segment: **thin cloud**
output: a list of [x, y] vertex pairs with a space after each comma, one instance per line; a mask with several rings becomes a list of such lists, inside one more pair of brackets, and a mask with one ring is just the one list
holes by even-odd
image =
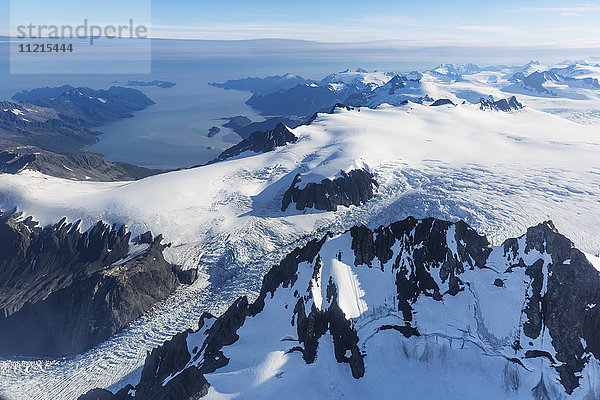
[[410, 17], [403, 15], [398, 15], [396, 16], [393, 15], [389, 16], [366, 16], [356, 20], [356, 21], [360, 23], [364, 23], [376, 25], [387, 25], [396, 26], [400, 25], [409, 26], [422, 26], [422, 24], [416, 20]]
[[560, 12], [561, 17], [562, 16], [569, 17], [577, 17], [581, 15], [580, 13], [576, 12]]
[[563, 16], [578, 16], [582, 13], [595, 13], [600, 12], [600, 5], [594, 4], [583, 4], [583, 5], [564, 7], [520, 7], [520, 8], [504, 10], [506, 12], [544, 12], [557, 13]]
[[498, 26], [476, 25], [468, 25], [464, 26], [458, 26], [457, 29], [465, 31], [475, 32], [490, 33], [516, 33], [521, 31], [519, 29], [511, 26]]

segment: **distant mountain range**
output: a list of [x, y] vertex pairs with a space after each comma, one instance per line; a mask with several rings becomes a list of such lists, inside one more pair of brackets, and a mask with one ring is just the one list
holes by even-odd
[[123, 163], [108, 163], [98, 154], [85, 153], [85, 147], [98, 141], [99, 132], [92, 129], [109, 122], [132, 117], [132, 112], [141, 110], [155, 103], [138, 90], [114, 86], [107, 90], [96, 90], [84, 87], [75, 88], [69, 85], [59, 87], [45, 87], [17, 93], [12, 98], [19, 103], [4, 101], [0, 103], [0, 171], [16, 173], [26, 168], [36, 170], [55, 176], [85, 180], [113, 180], [117, 179], [132, 180], [159, 172]]
[[245, 138], [254, 130], [273, 129], [276, 124], [283, 121], [292, 127], [296, 124], [290, 119], [301, 120], [311, 117], [315, 112], [328, 112], [336, 103], [357, 107], [377, 107], [382, 104], [398, 105], [408, 101], [418, 103], [431, 104], [440, 99], [447, 99], [458, 105], [462, 101], [474, 103], [491, 95], [498, 97], [500, 92], [540, 97], [549, 97], [584, 100], [590, 97], [580, 89], [600, 90], [600, 65], [579, 60], [579, 63], [566, 61], [557, 67], [546, 66], [537, 61], [515, 66], [497, 65], [482, 67], [475, 64], [443, 64], [423, 72], [375, 71], [370, 72], [362, 68], [350, 69], [328, 75], [320, 80], [310, 80], [291, 74], [261, 78], [246, 78], [211, 84], [217, 87], [249, 91], [253, 94], [246, 103], [261, 112], [268, 120], [261, 122], [245, 122], [246, 129], [237, 123], [241, 119], [233, 120], [228, 124]]

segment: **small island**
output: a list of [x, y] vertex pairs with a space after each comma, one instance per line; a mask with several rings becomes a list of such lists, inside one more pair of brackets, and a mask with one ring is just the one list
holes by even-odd
[[219, 133], [221, 130], [220, 128], [216, 126], [212, 126], [209, 130], [207, 137], [212, 137]]
[[173, 87], [177, 84], [173, 82], [159, 80], [147, 81], [141, 81], [129, 80], [126, 85], [129, 86], [136, 86], [140, 87], [149, 86], [155, 86], [161, 88], [169, 88]]

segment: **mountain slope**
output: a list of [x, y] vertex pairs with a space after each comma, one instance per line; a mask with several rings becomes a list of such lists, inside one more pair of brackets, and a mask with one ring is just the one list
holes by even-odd
[[129, 181], [139, 179], [166, 171], [141, 167], [126, 163], [106, 161], [102, 155], [91, 153], [71, 155], [63, 155], [28, 146], [20, 146], [16, 148], [9, 148], [0, 152], [0, 172], [5, 173], [15, 174], [25, 170], [36, 171], [46, 175], [67, 179], [101, 181]]
[[190, 283], [193, 274], [183, 272], [163, 259], [162, 237], [153, 238], [149, 232], [142, 236], [142, 241], [136, 244], [130, 243], [130, 234], [123, 225], [120, 230], [100, 222], [87, 232], [80, 232], [78, 223], [68, 224], [64, 220], [54, 225], [42, 228], [30, 217], [26, 218], [18, 214], [0, 215], [0, 356], [24, 355], [29, 356], [64, 356], [82, 352], [102, 342], [171, 294], [180, 283]]
[[[182, 333], [148, 356], [139, 385], [125, 387], [114, 396], [104, 391], [82, 399], [164, 399], [176, 397], [180, 399], [233, 397], [240, 398], [312, 398], [341, 397], [345, 398], [388, 397], [401, 390], [408, 398], [428, 398], [434, 395], [452, 399], [460, 392], [462, 397], [559, 399], [572, 394], [574, 399], [598, 395], [600, 387], [594, 377], [600, 354], [600, 341], [596, 333], [599, 326], [600, 274], [582, 253], [549, 222], [528, 229], [526, 234], [493, 247], [464, 222], [452, 223], [435, 219], [417, 220], [410, 218], [372, 231], [362, 225], [340, 235], [329, 235], [295, 250], [266, 274], [259, 296], [252, 304], [244, 297], [237, 299], [218, 319], [206, 314], [200, 320], [200, 331]], [[443, 378], [444, 385], [426, 384]]]

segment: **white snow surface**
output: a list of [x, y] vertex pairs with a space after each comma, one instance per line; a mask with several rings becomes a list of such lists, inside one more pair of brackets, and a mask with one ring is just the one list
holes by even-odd
[[[24, 399], [72, 398], [93, 387], [135, 380], [147, 350], [182, 330], [195, 326], [202, 311], [220, 312], [235, 296], [256, 292], [262, 275], [294, 247], [329, 230], [339, 232], [361, 222], [374, 227], [411, 216], [464, 220], [497, 244], [508, 237], [519, 236], [527, 227], [549, 219], [582, 250], [595, 255], [600, 249], [600, 127], [593, 111], [598, 109], [598, 98], [588, 97], [584, 100], [538, 98], [531, 96], [518, 96], [527, 108], [509, 113], [479, 110], [476, 104], [435, 107], [411, 103], [400, 107], [382, 105], [376, 109], [337, 110], [334, 114], [321, 114], [313, 124], [292, 130], [300, 140], [275, 151], [151, 177], [135, 182], [78, 182], [51, 177], [26, 170], [16, 175], [0, 174], [0, 210], [19, 209], [44, 225], [58, 222], [65, 215], [70, 222], [82, 218], [84, 230], [100, 219], [108, 223], [126, 224], [135, 235], [150, 230], [172, 244], [165, 254], [168, 261], [188, 267], [200, 267], [201, 279], [192, 286], [184, 288], [114, 338], [83, 355], [67, 360], [0, 360], [0, 381], [7, 392]], [[340, 208], [338, 212], [296, 211], [293, 205], [281, 213], [281, 198], [297, 173], [302, 173], [302, 184], [333, 176], [362, 164], [372, 172], [379, 184], [375, 198], [360, 207]], [[505, 97], [501, 73], [499, 83], [490, 86], [488, 70], [447, 85], [424, 73], [421, 86], [432, 98], [477, 99], [484, 96]], [[362, 290], [340, 264], [330, 268], [353, 294]], [[368, 297], [355, 304], [348, 304], [348, 315], [373, 311]], [[586, 114], [577, 119], [574, 109]]]

